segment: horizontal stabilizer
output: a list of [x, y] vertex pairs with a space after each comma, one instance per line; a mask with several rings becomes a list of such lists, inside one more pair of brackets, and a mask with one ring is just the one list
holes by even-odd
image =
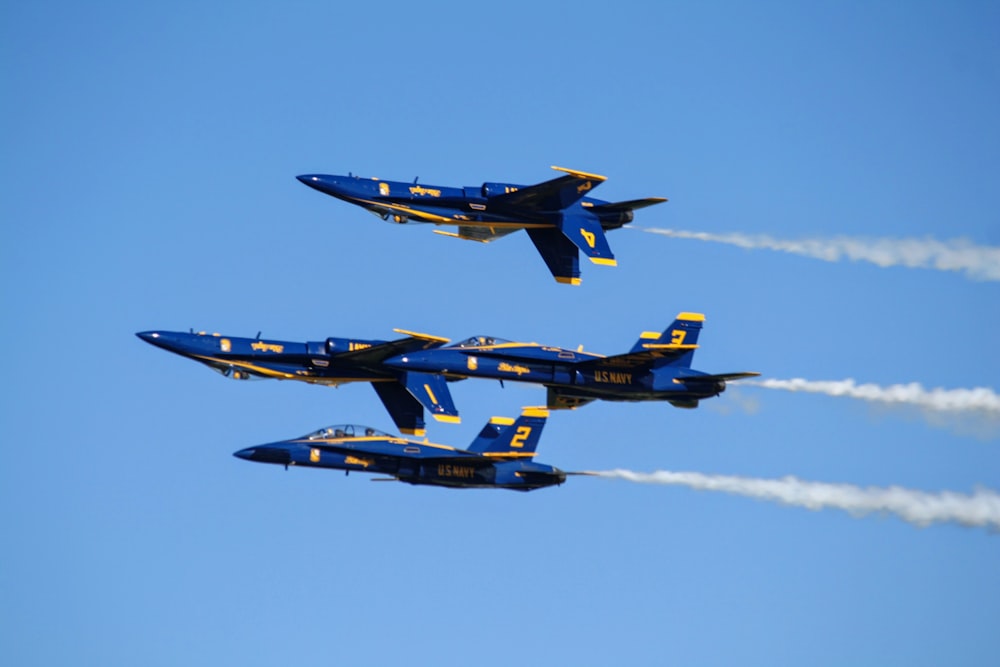
[[760, 376], [761, 374], [757, 372], [738, 372], [734, 373], [714, 374], [684, 376], [684, 375], [677, 376], [677, 379], [687, 384], [703, 382], [707, 383], [711, 382], [728, 381]]
[[590, 207], [590, 211], [597, 213], [610, 213], [630, 211], [666, 202], [669, 201], [665, 198], [654, 197], [597, 205]]

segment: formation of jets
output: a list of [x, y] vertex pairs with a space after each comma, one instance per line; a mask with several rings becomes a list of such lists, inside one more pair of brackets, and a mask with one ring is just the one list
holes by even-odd
[[[532, 461], [549, 409], [574, 409], [592, 401], [665, 401], [679, 408], [696, 408], [701, 400], [722, 394], [728, 381], [755, 376], [755, 372], [708, 373], [691, 368], [705, 316], [701, 313], [683, 312], [662, 332], [643, 332], [628, 352], [606, 356], [594, 353], [480, 335], [453, 342], [444, 337], [396, 329], [399, 339], [381, 340], [330, 337], [320, 341], [292, 342], [197, 332], [145, 331], [136, 336], [155, 346], [202, 363], [232, 379], [267, 378], [333, 386], [355, 382], [370, 382], [398, 429], [409, 436], [425, 435], [425, 409], [437, 421], [456, 424], [461, 420], [447, 383], [471, 377], [530, 383], [546, 387], [546, 407], [526, 408], [516, 420], [494, 416], [467, 450], [403, 438], [367, 427], [347, 424], [325, 428], [303, 437], [239, 450], [234, 456], [251, 461], [374, 473], [406, 483], [456, 487], [492, 487], [526, 491], [562, 483], [570, 473]], [[486, 182], [480, 187], [440, 187], [346, 176], [304, 175], [297, 178], [314, 189], [398, 222], [416, 221], [458, 227], [458, 232], [437, 232], [459, 238], [487, 242], [523, 228], [558, 282], [580, 284], [579, 251], [596, 264], [616, 264], [604, 233], [633, 221], [633, 210], [666, 201], [658, 197], [611, 203], [586, 196], [605, 177], [553, 166], [565, 175], [534, 186]]]

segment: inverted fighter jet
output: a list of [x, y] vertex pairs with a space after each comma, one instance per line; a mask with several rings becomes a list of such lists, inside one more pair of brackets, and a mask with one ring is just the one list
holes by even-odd
[[310, 174], [297, 176], [302, 183], [325, 194], [362, 207], [384, 219], [398, 223], [419, 222], [457, 227], [457, 232], [434, 230], [440, 234], [461, 239], [488, 242], [522, 229], [526, 231], [558, 283], [580, 284], [579, 251], [583, 252], [593, 263], [613, 266], [617, 263], [605, 237], [606, 231], [620, 228], [633, 220], [634, 210], [668, 201], [663, 198], [646, 198], [612, 203], [587, 196], [593, 188], [606, 180], [605, 176], [552, 166], [566, 175], [538, 184], [525, 186], [507, 183], [487, 183], [473, 187], [446, 187], [359, 177]]

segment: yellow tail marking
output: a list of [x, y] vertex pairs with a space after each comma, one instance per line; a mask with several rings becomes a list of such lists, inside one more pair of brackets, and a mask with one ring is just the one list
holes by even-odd
[[684, 312], [678, 314], [677, 319], [679, 320], [692, 321], [703, 322], [705, 319], [705, 315], [700, 313]]
[[435, 395], [428, 384], [425, 384], [424, 387], [433, 404], [438, 404], [438, 402]]

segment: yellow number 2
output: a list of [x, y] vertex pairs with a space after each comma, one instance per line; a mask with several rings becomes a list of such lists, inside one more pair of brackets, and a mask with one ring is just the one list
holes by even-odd
[[511, 441], [511, 448], [523, 448], [526, 440], [531, 432], [531, 427], [527, 426], [519, 426]]

